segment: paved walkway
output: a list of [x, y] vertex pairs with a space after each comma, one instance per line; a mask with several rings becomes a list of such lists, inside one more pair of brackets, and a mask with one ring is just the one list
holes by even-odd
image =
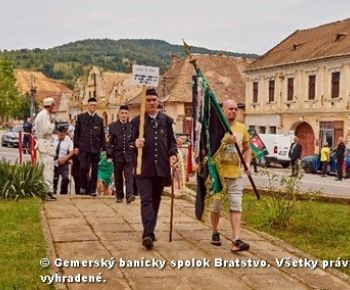
[[[173, 242], [168, 243], [170, 199], [164, 196], [160, 210], [156, 234], [158, 239], [153, 250], [147, 251], [142, 247], [140, 238], [141, 226], [139, 200], [130, 205], [116, 204], [114, 198], [77, 198], [73, 197], [59, 197], [57, 202], [45, 202], [44, 207], [44, 226], [49, 245], [52, 276], [58, 280], [65, 276], [66, 282], [56, 284], [57, 289], [125, 289], [142, 290], [179, 289], [183, 290], [192, 289], [241, 289], [284, 289], [350, 289], [350, 282], [341, 279], [342, 275], [317, 268], [313, 270], [309, 268], [288, 268], [286, 264], [281, 266], [278, 259], [289, 258], [296, 263], [305, 263], [307, 257], [297, 250], [278, 241], [247, 230], [242, 230], [242, 238], [251, 244], [251, 251], [234, 254], [229, 251], [229, 244], [227, 238], [221, 247], [215, 247], [210, 244], [211, 231], [209, 226], [195, 219], [193, 205], [185, 200], [175, 200]], [[72, 279], [83, 279], [82, 275], [87, 279], [100, 279], [106, 281], [101, 283], [71, 283]], [[227, 220], [221, 220], [222, 232], [230, 234], [229, 225]], [[199, 267], [175, 268], [183, 261]], [[222, 260], [231, 263], [231, 267], [219, 267]], [[70, 267], [60, 267], [63, 262], [70, 263]], [[133, 264], [134, 267], [124, 267], [124, 263]], [[244, 264], [256, 263], [250, 267], [243, 267]], [[152, 268], [148, 263], [155, 263]], [[94, 264], [87, 268], [89, 262]], [[113, 269], [111, 262], [115, 262]], [[141, 264], [137, 268], [135, 263]], [[236, 266], [241, 262], [241, 267]]]

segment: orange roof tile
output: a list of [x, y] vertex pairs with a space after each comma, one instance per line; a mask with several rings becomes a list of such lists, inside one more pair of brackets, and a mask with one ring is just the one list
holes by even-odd
[[[244, 72], [245, 68], [253, 61], [245, 58], [220, 55], [206, 55], [194, 54], [198, 65], [200, 67], [208, 82], [218, 98], [219, 102], [229, 98], [233, 98], [239, 103], [245, 103], [245, 80], [246, 76]], [[166, 71], [162, 77], [157, 91], [161, 100], [169, 102], [183, 102], [192, 103], [192, 76], [195, 72], [193, 66], [189, 62], [189, 58], [187, 57], [178, 61], [175, 66]], [[131, 100], [130, 104], [140, 103], [139, 96]]]
[[308, 61], [326, 58], [346, 55], [350, 54], [350, 18], [347, 19], [322, 25], [314, 28], [299, 30], [296, 31], [281, 42], [255, 61], [248, 67], [247, 71], [265, 68], [275, 66]]

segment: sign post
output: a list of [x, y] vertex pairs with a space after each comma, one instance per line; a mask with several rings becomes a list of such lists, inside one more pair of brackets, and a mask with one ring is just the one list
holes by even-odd
[[[141, 102], [140, 113], [140, 117], [139, 134], [138, 138], [144, 138], [144, 132], [145, 110], [145, 105], [146, 91], [148, 86], [157, 87], [159, 82], [159, 67], [154, 67], [137, 65], [133, 65], [132, 70], [132, 79], [134, 83], [138, 85], [142, 85]], [[143, 149], [138, 147], [137, 165], [136, 170], [136, 174], [139, 175], [141, 174]]]

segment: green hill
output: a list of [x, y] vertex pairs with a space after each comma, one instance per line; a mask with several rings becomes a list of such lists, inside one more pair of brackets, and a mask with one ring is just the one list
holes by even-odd
[[[88, 39], [86, 40], [78, 41], [49, 49], [39, 49], [41, 48], [4, 51], [0, 52], [0, 57], [6, 57], [14, 64], [15, 68], [24, 68], [41, 71], [47, 76], [56, 79], [63, 79], [68, 85], [72, 85], [75, 79], [81, 76], [88, 70], [91, 65], [96, 65], [111, 70], [125, 72], [129, 71], [131, 62], [146, 65], [159, 66], [163, 72], [169, 64], [172, 53], [180, 57], [184, 57], [183, 47], [178, 45], [173, 45], [161, 40], [143, 39], [134, 40], [130, 39], [110, 40], [112, 39]], [[222, 52], [199, 47], [192, 47], [192, 53], [215, 54]], [[256, 58], [256, 54], [243, 54], [223, 51], [226, 55]]]

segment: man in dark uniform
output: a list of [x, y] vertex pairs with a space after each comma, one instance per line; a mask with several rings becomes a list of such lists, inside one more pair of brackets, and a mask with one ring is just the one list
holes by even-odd
[[119, 120], [109, 125], [109, 139], [107, 145], [107, 157], [113, 159], [117, 203], [122, 203], [124, 196], [124, 188], [123, 175], [124, 175], [126, 191], [126, 202], [129, 203], [135, 200], [135, 196], [133, 194], [133, 175], [132, 175], [134, 155], [134, 142], [131, 141], [132, 127], [129, 121], [129, 109], [127, 105], [121, 105], [119, 111], [118, 116]]
[[344, 162], [346, 146], [343, 140], [343, 137], [339, 137], [337, 146], [335, 150], [335, 158], [337, 162], [337, 178], [334, 180], [338, 181], [342, 181], [343, 177], [343, 162]]
[[[105, 136], [103, 123], [103, 119], [96, 114], [97, 99], [91, 97], [88, 101], [88, 112], [78, 115], [74, 135], [74, 150], [76, 154], [79, 154], [80, 164], [80, 183], [81, 187], [80, 194], [89, 194], [96, 197], [97, 174], [97, 170], [101, 149], [105, 152]], [[89, 176], [90, 170], [91, 168], [91, 173]]]
[[170, 166], [174, 166], [177, 161], [177, 147], [172, 125], [173, 121], [170, 117], [161, 112], [157, 109], [158, 103], [158, 96], [154, 88], [146, 90], [144, 137], [139, 136], [139, 132], [140, 116], [135, 117], [132, 121], [133, 131], [133, 139], [137, 148], [143, 148], [141, 174], [136, 176], [136, 180], [138, 191], [141, 201], [141, 214], [143, 226], [142, 243], [147, 249], [151, 249], [155, 240], [154, 231], [156, 224], [159, 207], [164, 186], [169, 185], [170, 175]]
[[299, 173], [300, 163], [302, 152], [302, 146], [299, 142], [298, 136], [297, 138], [295, 135], [294, 140], [294, 141], [291, 145], [289, 153], [289, 157], [291, 158], [291, 162], [292, 172], [291, 176], [293, 177], [297, 177]]

